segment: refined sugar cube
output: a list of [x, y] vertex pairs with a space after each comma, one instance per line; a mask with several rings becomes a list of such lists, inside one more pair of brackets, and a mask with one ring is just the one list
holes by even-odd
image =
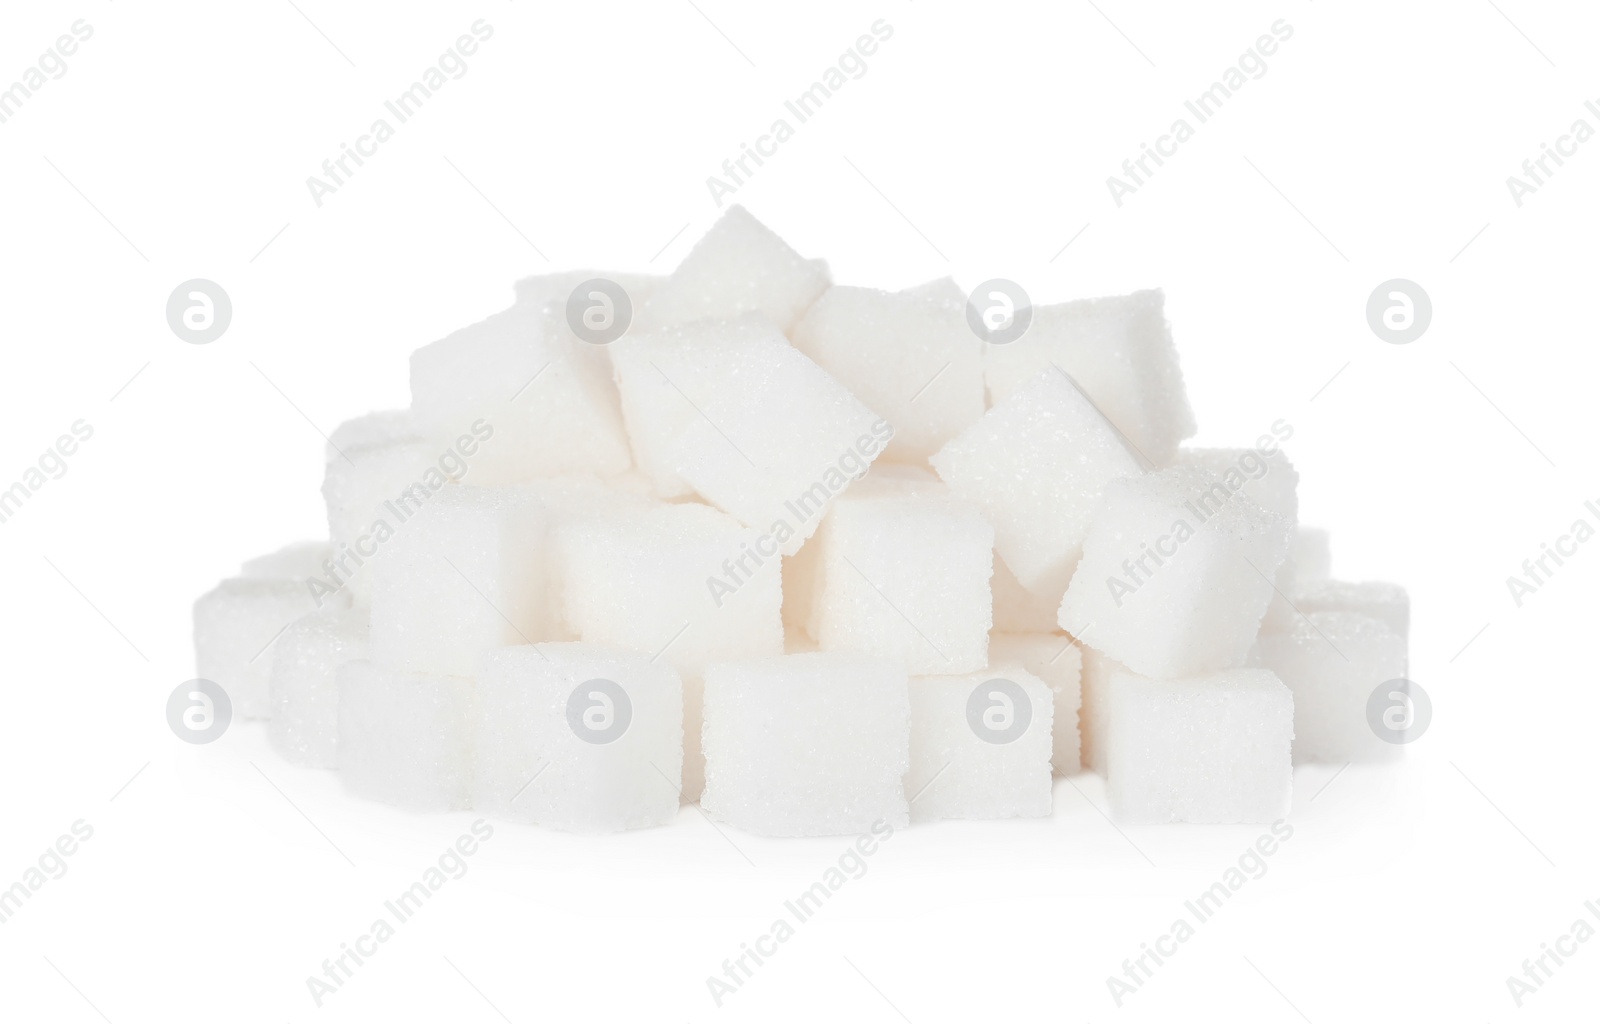
[[729, 319], [750, 312], [759, 312], [787, 332], [830, 284], [826, 264], [819, 260], [806, 260], [740, 206], [734, 205], [712, 226], [670, 276], [655, 291], [643, 307], [643, 320], [657, 326], [706, 319]]
[[638, 450], [641, 467], [655, 478], [662, 493], [673, 493], [678, 480], [741, 522], [771, 535], [786, 554], [793, 554], [812, 533], [829, 503], [880, 454], [891, 430], [845, 388], [790, 345], [776, 328], [757, 316], [730, 323], [699, 323], [619, 340], [612, 348], [628, 430]]
[[[1283, 516], [1292, 524], [1296, 523], [1298, 512], [1297, 488], [1298, 474], [1271, 436], [1262, 436], [1262, 447], [1254, 449], [1181, 449], [1176, 464], [1203, 472], [1228, 490], [1244, 494], [1260, 506]], [[1293, 549], [1283, 560], [1274, 576], [1273, 591], [1262, 625], [1264, 629], [1287, 628], [1296, 616], [1289, 599], [1295, 585], [1296, 570]]]
[[410, 409], [377, 411], [340, 423], [329, 436], [325, 452], [325, 462], [330, 463], [344, 458], [351, 450], [426, 441], [427, 436], [413, 416]]
[[1044, 682], [1051, 690], [1053, 706], [1053, 734], [1051, 759], [1054, 773], [1062, 775], [1078, 773], [1081, 761], [1080, 712], [1082, 701], [1082, 671], [1084, 655], [1078, 644], [1065, 635], [1050, 633], [1015, 634], [996, 632], [990, 639], [990, 660], [993, 665], [1016, 664]]
[[375, 565], [389, 557], [388, 540], [404, 521], [432, 499], [433, 495], [465, 472], [465, 462], [451, 457], [439, 462], [442, 445], [399, 436], [366, 444], [349, 439], [327, 464], [322, 490], [327, 510], [332, 545], [328, 563], [315, 573], [319, 599], [331, 592], [342, 593], [362, 607], [370, 602]]
[[884, 455], [885, 460], [922, 464], [948, 441], [979, 418], [985, 410], [981, 343], [968, 326], [961, 306], [909, 292], [891, 293], [868, 288], [833, 286], [816, 301], [793, 331], [794, 344], [894, 428], [894, 435]]
[[325, 571], [323, 565], [332, 555], [331, 545], [326, 542], [297, 542], [274, 552], [243, 562], [239, 577], [250, 579], [285, 580], [302, 584]]
[[288, 625], [315, 608], [305, 581], [259, 578], [227, 579], [197, 600], [193, 608], [197, 675], [220, 685], [228, 693], [236, 718], [268, 719], [273, 712], [269, 692], [269, 677], [272, 661], [270, 649]]
[[1106, 421], [1066, 376], [1050, 368], [993, 408], [932, 457], [933, 467], [956, 495], [974, 502], [995, 528], [997, 550], [1023, 587], [1043, 598], [1054, 598], [1065, 590], [1104, 489], [1114, 479], [1139, 473], [1141, 468]]
[[1368, 719], [1368, 701], [1380, 684], [1405, 677], [1407, 670], [1407, 641], [1379, 620], [1347, 612], [1315, 612], [1286, 634], [1264, 634], [1259, 642], [1262, 664], [1277, 674], [1293, 693], [1295, 725], [1294, 755], [1296, 762], [1341, 763], [1387, 759], [1396, 755], [1402, 748], [1379, 738]]
[[1269, 670], [1237, 669], [1181, 679], [1156, 681], [1124, 673], [1112, 675], [1109, 696], [1109, 728], [1104, 738], [1108, 797], [1115, 819], [1125, 822], [1266, 823], [1287, 815], [1292, 791], [1291, 743], [1294, 737], [1295, 703], [1288, 688]]
[[993, 607], [994, 630], [1010, 633], [1048, 633], [1056, 630], [1059, 601], [1040, 597], [1022, 587], [1003, 560], [996, 554], [993, 561], [993, 574], [990, 581]]
[[1384, 582], [1350, 582], [1322, 579], [1297, 587], [1293, 601], [1302, 614], [1308, 616], [1323, 612], [1351, 612], [1381, 621], [1403, 640], [1409, 636], [1409, 597], [1404, 587]]
[[682, 689], [677, 674], [669, 665], [623, 649], [584, 643], [552, 643], [501, 648], [487, 654], [478, 673], [470, 722], [476, 758], [471, 789], [473, 809], [496, 816], [574, 832], [609, 832], [671, 823], [677, 814], [684, 739]]
[[520, 303], [415, 351], [411, 358], [412, 409], [419, 424], [432, 436], [448, 438], [475, 431], [487, 432], [470, 461], [472, 482], [501, 485], [574, 472], [610, 477], [633, 465], [614, 390], [602, 362], [562, 325], [564, 314], [533, 303]]
[[918, 677], [910, 680], [910, 767], [905, 783], [913, 821], [1049, 816], [1052, 801], [1051, 739], [1054, 704], [1050, 688], [1016, 664], [999, 664], [982, 672], [967, 675]]
[[364, 661], [350, 661], [338, 669], [338, 761], [342, 784], [351, 793], [418, 811], [448, 811], [468, 808], [473, 762], [466, 715], [472, 698], [472, 681], [466, 678], [388, 670]]
[[780, 566], [775, 550], [758, 551], [755, 534], [724, 514], [702, 505], [658, 503], [619, 510], [562, 525], [556, 547], [563, 592], [561, 614], [570, 632], [584, 642], [620, 646], [667, 662], [686, 678], [699, 676], [710, 661], [742, 659], [781, 653], [783, 641]]
[[384, 558], [374, 564], [371, 609], [371, 658], [375, 665], [397, 670], [467, 677], [475, 672], [481, 655], [491, 648], [546, 639], [551, 620], [545, 517], [536, 495], [526, 488], [447, 486], [397, 529]]
[[914, 674], [956, 674], [979, 670], [988, 664], [987, 640], [992, 625], [989, 584], [993, 561], [994, 531], [972, 505], [942, 494], [873, 493], [864, 480], [862, 489], [850, 491], [834, 503], [816, 540], [821, 541], [821, 576], [814, 635], [821, 649], [878, 655], [898, 661]]
[[903, 779], [909, 767], [909, 702], [907, 674], [892, 661], [854, 655], [826, 652], [712, 664], [705, 672], [704, 742], [706, 782], [701, 804], [707, 815], [753, 833], [778, 836], [843, 835], [867, 831], [879, 820], [894, 828], [906, 824], [909, 810]]
[[1263, 509], [1247, 496], [1193, 467], [1176, 467], [1110, 485], [1084, 546], [1083, 558], [1060, 607], [1060, 626], [1134, 671], [1160, 680], [1189, 676], [1241, 665], [1258, 631], [1273, 590], [1271, 581], [1288, 549], [1293, 525], [1280, 514]]
[[337, 768], [338, 708], [338, 670], [347, 662], [367, 659], [368, 640], [366, 611], [330, 605], [292, 622], [273, 646], [269, 683], [272, 713], [267, 732], [276, 749], [292, 763], [319, 768]]
[[1159, 291], [1141, 291], [1134, 294], [1033, 307], [1030, 329], [1017, 341], [987, 347], [985, 373], [991, 402], [997, 406], [1030, 385], [1042, 369], [1054, 366], [1073, 377], [1093, 402], [1145, 457], [1158, 466], [1171, 462], [1180, 441], [1193, 435], [1196, 429], [1177, 355], [1163, 311], [1163, 294]]
[[1121, 674], [1134, 675], [1118, 662], [1090, 646], [1081, 643], [1078, 648], [1082, 656], [1080, 729], [1082, 766], [1086, 769], [1104, 774], [1106, 770], [1105, 762], [1106, 738], [1109, 726], [1109, 697], [1112, 677]]

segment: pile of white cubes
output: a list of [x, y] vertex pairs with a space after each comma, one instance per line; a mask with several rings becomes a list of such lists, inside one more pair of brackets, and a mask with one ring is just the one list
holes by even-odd
[[997, 344], [971, 324], [976, 305], [948, 278], [898, 293], [831, 283], [825, 263], [803, 258], [740, 207], [731, 208], [668, 277], [567, 273], [519, 281], [513, 306], [413, 353], [409, 410], [371, 414], [338, 427], [325, 452], [329, 541], [298, 544], [250, 562], [195, 604], [198, 673], [226, 688], [239, 715], [267, 720], [272, 742], [290, 762], [338, 770], [349, 792], [422, 811], [467, 810], [568, 831], [601, 832], [672, 823], [688, 801], [716, 820], [765, 836], [844, 834], [913, 821], [1049, 816], [1054, 774], [1102, 771], [1114, 817], [1121, 821], [1270, 822], [1288, 813], [1294, 763], [1382, 759], [1400, 748], [1375, 736], [1366, 709], [1375, 686], [1406, 675], [1408, 600], [1398, 586], [1330, 581], [1327, 534], [1297, 526], [1296, 473], [1280, 448], [1281, 423], [1241, 449], [1184, 448], [1195, 427], [1159, 291], [1034, 307], [1022, 337]]

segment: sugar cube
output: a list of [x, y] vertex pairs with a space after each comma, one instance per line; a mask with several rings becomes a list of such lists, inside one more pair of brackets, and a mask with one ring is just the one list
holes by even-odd
[[1297, 763], [1312, 762], [1341, 763], [1387, 759], [1396, 755], [1401, 748], [1380, 738], [1368, 719], [1368, 701], [1381, 684], [1405, 677], [1407, 670], [1407, 641], [1380, 620], [1348, 612], [1312, 612], [1286, 634], [1262, 634], [1259, 653], [1264, 666], [1275, 672], [1293, 692], [1295, 725], [1294, 757]]
[[228, 693], [236, 718], [268, 719], [273, 711], [269, 691], [269, 676], [272, 660], [269, 649], [289, 624], [314, 609], [314, 602], [304, 581], [261, 578], [235, 578], [222, 581], [218, 586], [197, 599], [193, 608], [197, 675], [220, 685]]
[[1054, 703], [1049, 686], [1015, 664], [1001, 664], [976, 674], [915, 677], [910, 680], [910, 767], [905, 784], [912, 821], [1049, 816], [1052, 801], [1051, 740]]
[[1082, 684], [1083, 651], [1070, 637], [1055, 633], [1011, 634], [996, 631], [990, 638], [989, 656], [992, 665], [1015, 664], [1043, 681], [1050, 689], [1053, 703], [1052, 748], [1051, 760], [1055, 775], [1077, 774], [1081, 765], [1080, 710], [1083, 701]]
[[989, 583], [993, 562], [994, 530], [972, 505], [944, 494], [874, 493], [866, 481], [839, 498], [832, 507], [817, 538], [822, 544], [814, 635], [821, 649], [878, 655], [899, 661], [912, 673], [950, 675], [976, 671], [988, 664], [987, 639], [992, 623]]
[[966, 323], [962, 307], [911, 292], [894, 293], [851, 286], [833, 286], [816, 301], [792, 332], [795, 345], [893, 427], [894, 435], [882, 457], [891, 461], [922, 464], [948, 441], [985, 412], [981, 343]]
[[702, 807], [709, 816], [753, 833], [778, 836], [841, 835], [868, 831], [876, 821], [896, 828], [908, 822], [908, 804], [903, 779], [909, 767], [909, 702], [907, 674], [888, 660], [847, 654], [823, 652], [712, 664], [705, 672], [704, 742], [706, 779]]
[[342, 784], [350, 793], [419, 811], [463, 810], [469, 806], [472, 758], [466, 715], [472, 699], [472, 679], [384, 669], [365, 661], [350, 661], [338, 669], [338, 762]]
[[561, 330], [560, 313], [534, 303], [520, 303], [415, 351], [411, 357], [412, 408], [417, 421], [431, 436], [454, 437], [468, 431], [482, 431], [481, 450], [470, 459], [474, 483], [501, 484], [572, 473], [612, 476], [628, 469], [633, 463], [620, 417], [617, 396], [603, 366], [570, 331]]
[[830, 501], [880, 455], [892, 429], [818, 366], [791, 346], [771, 323], [756, 315], [733, 322], [704, 322], [619, 340], [612, 348], [628, 430], [639, 454], [640, 465], [667, 495], [684, 485], [747, 525], [769, 533], [786, 554], [793, 554], [812, 533]]
[[292, 763], [319, 768], [337, 768], [338, 708], [338, 670], [347, 662], [366, 659], [368, 643], [367, 616], [365, 610], [330, 605], [291, 622], [273, 646], [269, 682], [272, 716], [267, 733], [275, 748]]
[[1196, 467], [1177, 467], [1110, 484], [1084, 547], [1082, 560], [1061, 604], [1059, 625], [1136, 672], [1159, 679], [1192, 676], [1241, 664], [1256, 635], [1273, 592], [1271, 579], [1287, 552], [1293, 524]]
[[325, 462], [330, 463], [345, 457], [349, 450], [426, 441], [427, 436], [412, 414], [410, 409], [377, 411], [340, 423], [329, 436], [325, 452]]
[[1047, 369], [985, 414], [932, 457], [933, 467], [956, 495], [974, 502], [995, 528], [997, 550], [1024, 589], [1051, 600], [1065, 590], [1104, 489], [1114, 479], [1139, 473], [1140, 467], [1113, 430], [1072, 382], [1054, 369]]
[[1105, 762], [1106, 739], [1109, 729], [1109, 696], [1112, 677], [1119, 674], [1135, 675], [1113, 659], [1088, 645], [1079, 643], [1078, 648], [1082, 658], [1080, 682], [1081, 686], [1080, 736], [1082, 765], [1085, 769], [1105, 774]]
[[525, 488], [448, 485], [398, 527], [384, 558], [372, 565], [371, 656], [375, 665], [396, 670], [465, 677], [473, 675], [482, 653], [490, 648], [547, 639], [551, 617], [544, 513], [536, 495]]
[[1105, 737], [1107, 792], [1113, 815], [1119, 821], [1137, 823], [1181, 821], [1208, 823], [1269, 823], [1288, 814], [1292, 789], [1291, 745], [1295, 724], [1294, 700], [1286, 686], [1269, 670], [1236, 669], [1192, 677], [1156, 681], [1121, 672], [1112, 676], [1109, 695], [1109, 729]]
[[656, 327], [709, 318], [728, 319], [749, 312], [760, 312], [787, 332], [826, 288], [830, 280], [825, 262], [804, 259], [739, 205], [733, 205], [713, 225], [667, 279], [659, 285], [643, 307], [642, 320]]
[[677, 814], [684, 734], [681, 683], [672, 667], [624, 649], [581, 643], [549, 643], [500, 648], [486, 654], [478, 674], [470, 719], [475, 755], [472, 789], [472, 808], [492, 815], [574, 832], [609, 832], [671, 823]]
[[1133, 446], [1158, 467], [1169, 464], [1181, 440], [1194, 435], [1196, 427], [1187, 398], [1178, 358], [1163, 311], [1163, 294], [1158, 290], [1033, 307], [1031, 325], [1022, 337], [1011, 343], [988, 346], [985, 373], [991, 402], [997, 406], [1028, 386], [1041, 370], [1053, 366], [1071, 376]]
[[1380, 620], [1403, 640], [1409, 636], [1409, 596], [1404, 588], [1394, 584], [1374, 581], [1352, 582], [1324, 579], [1306, 583], [1295, 590], [1294, 603], [1301, 613], [1308, 616], [1323, 612], [1349, 612]]

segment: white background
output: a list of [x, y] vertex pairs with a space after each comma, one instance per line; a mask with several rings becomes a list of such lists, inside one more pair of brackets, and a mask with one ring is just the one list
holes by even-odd
[[[1518, 208], [1504, 181], [1599, 98], [1593, 9], [1543, 0], [1231, 4], [1038, 3], [564, 4], [107, 3], [7, 5], [0, 34], [0, 83], [10, 83], [79, 17], [95, 35], [0, 131], [0, 486], [8, 486], [78, 418], [95, 436], [0, 532], [7, 698], [0, 713], [0, 885], [10, 885], [77, 818], [95, 834], [0, 933], [0, 1019], [68, 1021], [503, 1020], [768, 1021], [1573, 1020], [1600, 1000], [1600, 941], [1591, 941], [1518, 1011], [1504, 982], [1597, 901], [1595, 591], [1600, 544], [1589, 544], [1519, 609], [1504, 581], [1600, 498], [1594, 423], [1597, 139]], [[321, 432], [369, 410], [407, 403], [407, 352], [508, 303], [514, 278], [558, 268], [668, 271], [717, 215], [704, 182], [880, 17], [895, 35], [736, 197], [841, 282], [897, 288], [938, 276], [1019, 279], [1039, 302], [1163, 286], [1203, 444], [1247, 443], [1278, 417], [1292, 422], [1304, 521], [1332, 528], [1336, 575], [1403, 582], [1413, 595], [1412, 674], [1434, 697], [1435, 725], [1397, 767], [1297, 771], [1292, 841], [1120, 1010], [1105, 983], [1264, 831], [1260, 826], [1111, 828], [1097, 777], [1059, 780], [1050, 820], [929, 825], [902, 832], [720, 1010], [704, 984], [846, 849], [846, 840], [775, 841], [715, 831], [690, 807], [675, 827], [591, 840], [504, 824], [455, 880], [319, 1010], [304, 985], [474, 820], [409, 815], [343, 797], [335, 775], [285, 765], [252, 722], [203, 749], [178, 743], [162, 719], [165, 695], [193, 673], [190, 603], [247, 557], [323, 532]], [[304, 184], [479, 17], [495, 34], [445, 88], [320, 209]], [[1281, 17], [1295, 32], [1255, 79], [1119, 209], [1104, 183]], [[192, 276], [220, 281], [234, 299], [234, 324], [214, 345], [184, 345], [164, 323], [167, 294]], [[1394, 276], [1421, 282], [1434, 301], [1433, 326], [1410, 346], [1382, 344], [1364, 322], [1367, 294]]]

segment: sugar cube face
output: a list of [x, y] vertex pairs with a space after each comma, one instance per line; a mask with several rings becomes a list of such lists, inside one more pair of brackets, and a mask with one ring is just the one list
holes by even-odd
[[1104, 774], [1106, 770], [1105, 755], [1109, 721], [1111, 679], [1114, 675], [1123, 674], [1134, 675], [1118, 662], [1090, 646], [1082, 644], [1079, 648], [1082, 657], [1080, 682], [1082, 703], [1080, 714], [1081, 758], [1084, 769]]
[[612, 476], [628, 469], [632, 463], [614, 388], [605, 375], [605, 365], [562, 325], [564, 313], [532, 303], [520, 303], [415, 351], [411, 357], [412, 408], [417, 421], [430, 435], [450, 439], [475, 430], [489, 432], [469, 460], [472, 483], [501, 484], [572, 473]]
[[388, 669], [471, 677], [484, 650], [544, 639], [550, 628], [549, 590], [544, 513], [534, 494], [525, 488], [448, 485], [397, 528], [383, 559], [372, 564], [371, 655], [374, 663]]
[[383, 669], [365, 661], [351, 661], [338, 669], [338, 761], [342, 784], [350, 793], [417, 811], [447, 811], [468, 808], [473, 759], [466, 715], [472, 699], [472, 681], [466, 678]]
[[1082, 685], [1083, 653], [1075, 642], [1062, 634], [1045, 633], [1015, 634], [997, 632], [991, 636], [989, 652], [991, 665], [1015, 664], [1044, 682], [1051, 691], [1053, 707], [1052, 744], [1051, 762], [1055, 774], [1076, 774], [1081, 763], [1080, 710], [1083, 702]]
[[1278, 675], [1293, 693], [1295, 725], [1294, 757], [1297, 763], [1313, 762], [1339, 763], [1382, 760], [1396, 756], [1402, 748], [1379, 738], [1368, 719], [1368, 700], [1381, 683], [1405, 677], [1407, 670], [1407, 641], [1379, 620], [1347, 612], [1317, 612], [1310, 615], [1288, 633], [1262, 635], [1259, 654], [1264, 665]]
[[1409, 597], [1404, 587], [1384, 582], [1349, 582], [1324, 579], [1303, 584], [1296, 587], [1294, 603], [1303, 615], [1310, 616], [1324, 612], [1349, 612], [1380, 620], [1403, 640], [1409, 637]]
[[367, 659], [368, 638], [367, 614], [364, 610], [331, 605], [294, 621], [273, 645], [269, 685], [273, 713], [267, 732], [276, 749], [290, 762], [316, 768], [337, 768], [338, 712], [338, 670], [347, 662]]
[[1195, 434], [1196, 427], [1186, 394], [1178, 358], [1163, 311], [1163, 294], [1159, 291], [1142, 291], [1127, 295], [1033, 307], [1032, 321], [1025, 335], [1012, 343], [988, 346], [985, 373], [991, 402], [998, 405], [1028, 386], [1041, 370], [1053, 365], [1073, 377], [1092, 400], [1142, 454], [1158, 466], [1169, 464], [1182, 440]]
[[562, 587], [561, 614], [571, 634], [586, 642], [620, 646], [667, 662], [686, 678], [700, 676], [709, 661], [749, 658], [781, 653], [783, 640], [779, 559], [773, 548], [764, 556], [757, 550], [755, 534], [724, 514], [703, 505], [652, 503], [561, 525], [555, 547]]
[[921, 464], [985, 412], [981, 343], [967, 324], [961, 307], [917, 294], [835, 285], [818, 299], [793, 331], [794, 344], [892, 426], [895, 432], [884, 455], [885, 460]]
[[806, 260], [740, 206], [734, 205], [711, 227], [669, 277], [659, 285], [643, 307], [642, 321], [656, 327], [709, 318], [726, 319], [750, 312], [760, 312], [787, 332], [830, 284], [826, 264], [819, 260]]
[[1180, 467], [1188, 467], [1222, 485], [1230, 492], [1242, 493], [1257, 504], [1294, 522], [1298, 516], [1297, 490], [1299, 474], [1281, 449], [1223, 448], [1180, 449], [1175, 464]]
[[908, 804], [903, 782], [909, 766], [909, 702], [907, 674], [891, 661], [861, 656], [824, 652], [714, 664], [705, 671], [704, 742], [707, 778], [701, 807], [713, 818], [754, 833], [777, 836], [838, 835], [864, 832], [880, 819], [893, 828], [908, 823]]
[[241, 568], [240, 577], [249, 579], [286, 580], [305, 585], [307, 580], [324, 572], [323, 563], [332, 556], [332, 549], [330, 543], [319, 541], [306, 541], [288, 545], [276, 551], [244, 562]]
[[1124, 822], [1266, 823], [1286, 816], [1292, 793], [1291, 743], [1294, 737], [1295, 710], [1290, 691], [1272, 672], [1258, 669], [1238, 669], [1181, 679], [1156, 681], [1121, 672], [1110, 677], [1109, 729], [1105, 737], [1107, 793], [1114, 818]]
[[641, 467], [656, 479], [665, 494], [679, 481], [744, 524], [771, 533], [786, 554], [793, 554], [814, 530], [827, 505], [881, 453], [891, 429], [839, 383], [793, 347], [768, 321], [754, 317], [731, 323], [698, 323], [617, 341], [611, 346], [629, 432], [639, 453]]
[[1051, 808], [1051, 739], [1054, 703], [1051, 691], [1041, 680], [1016, 665], [999, 664], [993, 668], [969, 675], [920, 677], [910, 679], [910, 769], [905, 779], [912, 821], [951, 819], [993, 819], [1048, 816]]
[[473, 808], [491, 815], [574, 832], [610, 832], [671, 823], [678, 812], [684, 734], [682, 687], [672, 667], [624, 649], [584, 643], [550, 643], [501, 648], [486, 654], [477, 676], [470, 722], [475, 759], [471, 792]]
[[974, 502], [995, 527], [997, 551], [1026, 590], [1053, 600], [1065, 589], [1105, 487], [1112, 480], [1141, 472], [1137, 463], [1110, 426], [1071, 382], [1051, 368], [997, 405], [933, 456], [933, 467], [956, 495]]
[[269, 718], [273, 710], [268, 687], [272, 658], [269, 648], [291, 622], [314, 610], [314, 602], [304, 581], [255, 578], [228, 579], [195, 601], [194, 616], [197, 675], [221, 685], [228, 694], [236, 717], [259, 719]]
[[987, 640], [992, 624], [989, 579], [993, 563], [994, 531], [971, 504], [940, 495], [856, 495], [851, 491], [835, 502], [822, 527], [821, 576], [815, 636], [821, 649], [877, 655], [901, 662], [910, 673], [947, 675], [976, 671], [988, 664]]
[[324, 587], [347, 595], [355, 604], [364, 606], [370, 602], [376, 564], [390, 557], [387, 541], [405, 520], [455, 477], [445, 470], [461, 471], [463, 465], [447, 458], [442, 469], [438, 461], [443, 446], [419, 440], [400, 440], [362, 445], [350, 442], [327, 464], [322, 489], [328, 515], [331, 542], [330, 564], [314, 573]]
[[990, 582], [995, 630], [1008, 633], [1048, 633], [1056, 630], [1059, 601], [1042, 598], [1023, 588], [1003, 560], [996, 554], [993, 561], [993, 574]]
[[1287, 552], [1293, 524], [1192, 467], [1176, 467], [1110, 485], [1084, 547], [1083, 558], [1061, 604], [1060, 626], [1138, 673], [1158, 679], [1180, 678], [1240, 665], [1257, 634], [1273, 590], [1271, 580]]

